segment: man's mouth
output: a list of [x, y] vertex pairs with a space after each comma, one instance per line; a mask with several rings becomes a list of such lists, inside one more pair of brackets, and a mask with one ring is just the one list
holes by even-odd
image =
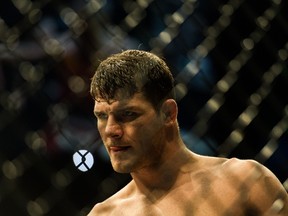
[[115, 152], [119, 152], [128, 150], [130, 147], [131, 146], [113, 146], [109, 147], [110, 151]]

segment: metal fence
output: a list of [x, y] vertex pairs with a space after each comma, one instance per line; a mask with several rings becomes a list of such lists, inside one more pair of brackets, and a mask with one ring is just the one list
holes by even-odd
[[[252, 1], [244, 0], [135, 0], [84, 0], [57, 1], [53, 0], [8, 0], [0, 2], [0, 181], [0, 215], [86, 215], [94, 204], [106, 198], [122, 187], [129, 180], [129, 176], [117, 174], [113, 172], [102, 147], [92, 114], [93, 104], [88, 92], [90, 79], [99, 61], [110, 54], [129, 48], [136, 48], [151, 51], [164, 57], [175, 75], [179, 109], [179, 121], [183, 137], [188, 147], [201, 154], [255, 159], [271, 169], [288, 191], [288, 99], [287, 95], [288, 77], [287, 59], [288, 55], [288, 25], [287, 0], [273, 0]], [[87, 149], [93, 153], [95, 162], [91, 170], [82, 174], [73, 164], [72, 156], [78, 149]]]

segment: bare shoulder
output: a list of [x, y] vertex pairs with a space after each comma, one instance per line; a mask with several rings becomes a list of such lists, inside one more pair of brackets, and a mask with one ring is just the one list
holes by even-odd
[[117, 211], [117, 208], [123, 199], [127, 198], [133, 189], [132, 188], [131, 183], [129, 183], [123, 188], [119, 191], [107, 199], [102, 202], [96, 204], [92, 209], [88, 215], [89, 216], [105, 216], [115, 214], [115, 211]]
[[108, 215], [109, 215], [109, 211], [110, 211], [108, 207], [109, 206], [112, 208], [113, 208], [113, 204], [111, 205], [108, 204], [110, 203], [106, 200], [106, 201], [99, 203], [96, 204], [92, 209], [87, 216]]
[[228, 159], [221, 165], [223, 169], [223, 173], [227, 178], [230, 181], [237, 187], [242, 189], [242, 190], [246, 191], [247, 200], [247, 204], [255, 207], [264, 215], [288, 215], [288, 200], [287, 193], [280, 181], [277, 178], [270, 170], [261, 164], [254, 160], [243, 160], [232, 158], [233, 159]]
[[221, 165], [221, 170], [222, 168], [224, 172], [229, 172], [225, 174], [230, 174], [245, 178], [245, 177], [249, 176], [258, 178], [256, 177], [259, 175], [273, 175], [270, 171], [261, 164], [254, 160], [246, 160], [234, 158], [230, 158], [232, 159], [225, 159]]
[[111, 214], [111, 210], [115, 209], [115, 205], [117, 198], [117, 192], [116, 194], [110, 197], [102, 202], [96, 204], [92, 209], [88, 215], [89, 216], [94, 216], [109, 215]]
[[236, 177], [240, 180], [249, 181], [257, 180], [257, 184], [265, 183], [265, 186], [275, 186], [279, 187], [280, 186], [282, 190], [282, 185], [275, 175], [267, 168], [265, 166], [254, 160], [245, 160], [234, 158], [230, 158], [232, 159], [228, 159], [221, 164], [222, 168], [223, 168], [223, 172], [228, 175], [232, 175]]

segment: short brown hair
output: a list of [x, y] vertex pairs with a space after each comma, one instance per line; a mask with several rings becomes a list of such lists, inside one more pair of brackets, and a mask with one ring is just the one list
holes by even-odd
[[159, 105], [166, 99], [171, 98], [175, 99], [174, 88], [174, 80], [171, 72], [165, 62], [156, 55], [149, 52], [138, 50], [127, 50], [120, 53], [112, 55], [100, 63], [92, 79], [90, 93], [95, 100], [103, 99], [107, 101], [115, 100], [117, 90], [121, 89], [128, 93], [129, 96], [133, 96], [137, 92], [142, 92], [147, 99], [147, 100], [151, 102], [155, 109], [158, 109]]

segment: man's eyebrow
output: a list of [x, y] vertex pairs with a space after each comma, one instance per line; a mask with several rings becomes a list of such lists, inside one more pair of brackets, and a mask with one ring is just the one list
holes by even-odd
[[[118, 107], [114, 109], [115, 110], [111, 112], [113, 113], [114, 112], [120, 112], [124, 110], [140, 110], [142, 109], [138, 106], [134, 105], [128, 105], [124, 104], [126, 105], [121, 105]], [[104, 113], [106, 113], [106, 111], [99, 110], [95, 110], [94, 113], [94, 115]]]
[[122, 112], [120, 111], [127, 110], [133, 110], [138, 111], [136, 110], [140, 110], [142, 109], [138, 106], [132, 105], [122, 105], [124, 106], [120, 106], [120, 107], [116, 109], [116, 113], [118, 111]]

